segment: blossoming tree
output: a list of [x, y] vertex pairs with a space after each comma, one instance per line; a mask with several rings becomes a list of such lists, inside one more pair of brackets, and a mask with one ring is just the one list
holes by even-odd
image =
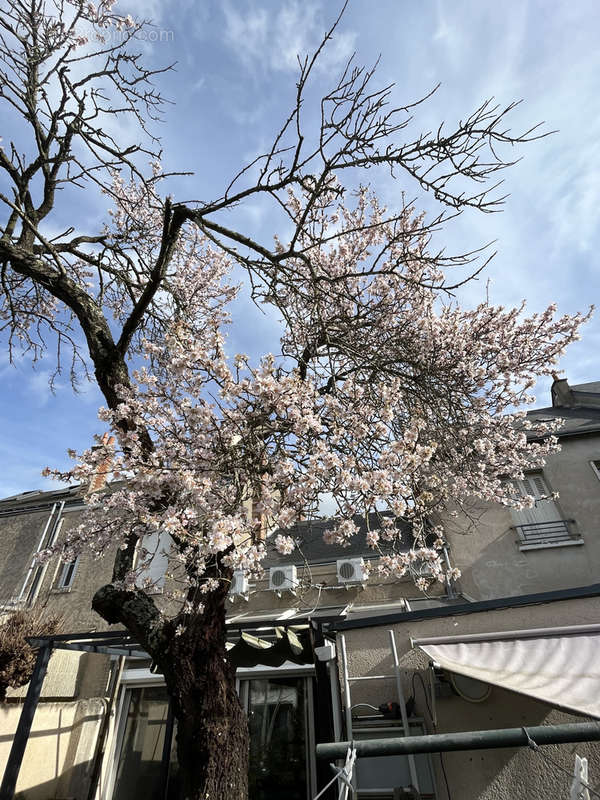
[[[549, 426], [541, 426], [535, 443], [528, 440], [524, 407], [536, 378], [549, 374], [581, 323], [581, 315], [556, 317], [555, 308], [530, 316], [486, 303], [466, 311], [453, 300], [453, 267], [470, 265], [473, 255], [436, 255], [430, 240], [449, 214], [495, 210], [501, 199], [481, 184], [510, 163], [500, 156], [501, 146], [535, 138], [535, 132], [513, 135], [505, 127], [506, 110], [485, 103], [451, 131], [400, 141], [415, 106], [390, 108], [390, 89], [372, 88], [373, 72], [348, 65], [335, 87], [322, 98], [319, 130], [305, 132], [302, 115], [306, 84], [335, 24], [312, 57], [301, 61], [296, 101], [270, 149], [237, 175], [220, 198], [195, 205], [177, 203], [160, 193], [165, 182], [152, 137], [135, 146], [107, 134], [111, 115], [131, 114], [143, 133], [160, 102], [147, 71], [130, 49], [142, 24], [113, 13], [113, 2], [10, 0], [0, 20], [3, 96], [30, 135], [30, 154], [11, 144], [0, 152], [0, 166], [13, 192], [0, 194], [6, 213], [0, 240], [0, 318], [10, 353], [25, 349], [40, 357], [50, 331], [58, 347], [57, 369], [68, 349], [73, 369], [90, 364], [107, 404], [100, 417], [113, 429], [116, 445], [106, 438], [76, 457], [76, 467], [60, 477], [86, 484], [109, 457], [116, 482], [108, 494], [91, 493], [83, 523], [60, 545], [67, 559], [88, 547], [100, 558], [116, 556], [112, 582], [97, 591], [92, 605], [107, 622], [125, 626], [144, 646], [163, 673], [178, 725], [177, 746], [184, 798], [244, 798], [247, 793], [247, 727], [226, 653], [225, 601], [235, 569], [257, 576], [269, 547], [288, 554], [298, 545], [289, 531], [297, 521], [316, 515], [326, 494], [338, 508], [324, 537], [340, 547], [357, 534], [356, 515], [381, 519], [366, 534], [376, 556], [371, 568], [387, 576], [413, 575], [418, 585], [451, 579], [440, 558], [445, 532], [431, 522], [446, 504], [472, 497], [513, 505], [521, 503], [510, 482], [556, 447]], [[273, 311], [281, 323], [281, 337], [260, 360], [227, 351], [229, 305], [241, 291]], [[71, 230], [49, 239], [43, 225], [61, 210], [56, 191], [64, 185], [72, 192], [95, 185], [112, 200], [111, 218], [99, 230]], [[388, 211], [355, 175], [378, 164], [404, 175], [441, 202], [438, 216], [428, 219], [407, 203]], [[218, 213], [258, 196], [273, 202], [286, 221], [271, 245], [224, 225]], [[158, 605], [145, 571], [157, 551], [157, 532], [169, 534], [168, 604]], [[412, 524], [414, 547], [400, 547], [396, 519]], [[278, 531], [265, 539], [261, 519]], [[85, 335], [87, 352], [78, 344], [77, 329]], [[248, 281], [236, 286], [241, 266]]]

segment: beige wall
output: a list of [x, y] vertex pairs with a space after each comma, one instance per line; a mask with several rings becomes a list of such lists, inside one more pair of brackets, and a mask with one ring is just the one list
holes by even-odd
[[[393, 670], [388, 629], [394, 629], [403, 678], [406, 698], [412, 694], [412, 675], [416, 669], [426, 677], [428, 656], [411, 646], [410, 638], [523, 629], [559, 625], [581, 624], [597, 620], [600, 613], [600, 597], [461, 615], [345, 631], [350, 676], [392, 674]], [[537, 754], [526, 749], [497, 749], [446, 753], [444, 759], [453, 800], [542, 800], [567, 798], [569, 782], [564, 774]], [[529, 726], [581, 721], [581, 717], [560, 712], [541, 702], [494, 687], [488, 700], [481, 703], [470, 703], [456, 696], [437, 699], [438, 729], [433, 731], [421, 687], [416, 683], [416, 714], [424, 717], [429, 724], [429, 732], [443, 732]], [[575, 752], [590, 759], [591, 784], [599, 783], [600, 744], [549, 746], [542, 750], [572, 774]], [[356, 682], [352, 689], [352, 703], [364, 702], [376, 705], [397, 698], [394, 679], [383, 681]], [[438, 755], [434, 757], [439, 798], [446, 798]]]
[[[56, 703], [39, 703], [18, 780], [16, 797], [26, 800], [49, 800], [53, 798], [84, 798], [89, 779], [97, 734], [104, 713], [105, 702], [101, 699]], [[0, 771], [3, 772], [21, 711], [21, 704], [8, 703], [0, 706]]]
[[[70, 590], [60, 590], [56, 587], [60, 566], [59, 558], [55, 558], [47, 563], [36, 603], [45, 607], [49, 612], [61, 614], [64, 619], [64, 630], [70, 632], [105, 630], [107, 625], [91, 608], [91, 601], [94, 591], [111, 579], [113, 554], [96, 561], [88, 551], [81, 554], [72, 586]], [[0, 519], [0, 605], [7, 604], [18, 596], [38, 546], [43, 531], [51, 513], [51, 507], [44, 511], [7, 516]], [[61, 539], [79, 523], [80, 512], [64, 510], [60, 535]]]
[[583, 538], [583, 545], [520, 551], [510, 512], [504, 507], [479, 504], [473, 504], [455, 520], [448, 518], [444, 520], [451, 548], [451, 559], [462, 571], [460, 586], [464, 592], [478, 600], [533, 593], [588, 585], [599, 581], [598, 568], [600, 561], [600, 482], [589, 464], [590, 460], [600, 459], [600, 436], [564, 438], [561, 452], [549, 458], [543, 472], [550, 489], [559, 492], [558, 504], [564, 519], [575, 519], [575, 529]]
[[[393, 603], [405, 598], [422, 598], [411, 579], [381, 579], [374, 575], [365, 585], [349, 585], [345, 587], [338, 584], [335, 561], [327, 564], [298, 568], [297, 576], [300, 586], [295, 594], [284, 590], [279, 597], [275, 591], [269, 589], [268, 572], [264, 580], [251, 582], [248, 601], [238, 597], [228, 606], [228, 612], [231, 616], [245, 612], [252, 614], [272, 611], [275, 615], [295, 606], [308, 615], [311, 610], [331, 606], [345, 606], [351, 603], [358, 605]], [[427, 594], [434, 597], [445, 594], [444, 584], [435, 583]], [[323, 587], [320, 591], [314, 588], [315, 583]]]

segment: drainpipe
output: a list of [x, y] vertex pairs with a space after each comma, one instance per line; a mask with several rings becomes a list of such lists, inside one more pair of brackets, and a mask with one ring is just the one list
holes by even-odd
[[[452, 599], [456, 596], [452, 585], [452, 581], [448, 576], [446, 579], [447, 594], [448, 598]], [[447, 569], [448, 570], [452, 569], [450, 561], [447, 547], [444, 545], [442, 550]]]

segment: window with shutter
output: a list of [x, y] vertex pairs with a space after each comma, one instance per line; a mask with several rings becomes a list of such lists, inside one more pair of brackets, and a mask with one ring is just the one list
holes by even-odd
[[164, 531], [158, 531], [144, 537], [140, 545], [148, 554], [143, 556], [138, 550], [138, 563], [145, 564], [136, 581], [138, 586], [152, 592], [163, 592], [164, 585], [168, 564], [171, 541], [170, 535]]
[[533, 473], [525, 476], [523, 480], [515, 480], [513, 483], [522, 497], [531, 496], [535, 501], [534, 506], [511, 510], [514, 526], [519, 535], [520, 550], [545, 548], [576, 544], [583, 544], [583, 539], [577, 533], [571, 530], [570, 521], [563, 519], [561, 512], [552, 496], [552, 492], [541, 473]]

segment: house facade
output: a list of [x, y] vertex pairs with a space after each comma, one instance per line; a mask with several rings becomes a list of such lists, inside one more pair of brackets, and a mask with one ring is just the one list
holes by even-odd
[[[417, 592], [411, 580], [362, 580], [361, 560], [374, 556], [360, 535], [343, 551], [323, 544], [321, 524], [304, 525], [301, 551], [270, 558], [264, 580], [249, 584], [240, 578], [231, 589], [229, 614], [231, 657], [236, 659], [240, 696], [248, 712], [251, 732], [251, 799], [310, 800], [333, 775], [327, 762], [317, 758], [318, 743], [427, 734], [558, 725], [600, 717], [593, 698], [597, 668], [593, 662], [600, 603], [600, 382], [570, 387], [566, 381], [554, 381], [550, 406], [530, 412], [542, 420], [561, 417], [561, 452], [550, 457], [540, 472], [526, 475], [522, 491], [539, 499], [527, 513], [478, 504], [444, 520], [448, 541], [448, 565], [459, 567], [463, 575], [456, 584], [439, 585], [426, 596]], [[75, 564], [32, 565], [33, 554], [74, 525], [82, 507], [77, 487], [57, 492], [29, 492], [0, 502], [0, 601], [4, 613], [34, 603], [62, 613], [71, 639], [52, 656], [17, 784], [22, 800], [61, 798], [120, 800], [134, 796], [176, 798], [177, 780], [173, 725], [161, 676], [151, 672], [149, 660], [130, 651], [93, 652], [86, 635], [101, 637], [108, 626], [89, 609], [92, 592], [110, 579], [111, 563], [81, 555]], [[573, 772], [574, 752], [589, 759], [591, 784], [600, 782], [598, 743], [579, 743], [533, 748], [492, 749], [358, 759], [353, 777], [360, 798], [422, 797], [455, 800], [568, 797], [568, 774]], [[17, 690], [0, 711], [0, 762], [6, 761], [26, 690]]]

